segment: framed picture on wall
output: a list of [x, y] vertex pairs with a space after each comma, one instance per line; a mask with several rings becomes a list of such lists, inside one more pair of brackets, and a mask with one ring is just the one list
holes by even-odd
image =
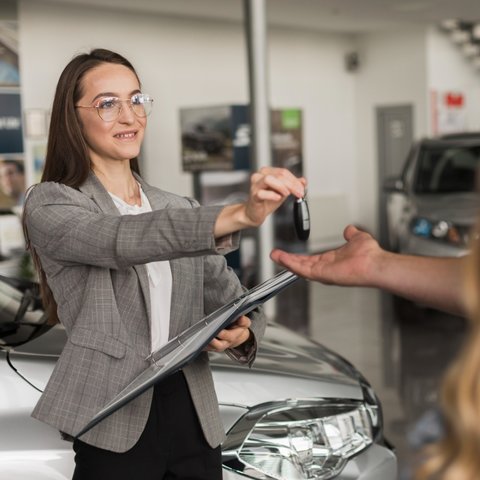
[[20, 83], [19, 64], [18, 53], [18, 31], [17, 22], [11, 21], [0, 22], [0, 87], [18, 86]]

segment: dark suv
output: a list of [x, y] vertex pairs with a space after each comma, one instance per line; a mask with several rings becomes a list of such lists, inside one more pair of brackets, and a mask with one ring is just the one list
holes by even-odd
[[389, 248], [404, 253], [441, 256], [459, 256], [465, 254], [468, 248], [469, 236], [480, 206], [476, 184], [477, 171], [480, 164], [480, 133], [469, 132], [449, 135], [431, 139], [422, 139], [414, 144], [408, 156], [401, 177], [387, 179], [383, 189], [387, 191], [387, 219]]

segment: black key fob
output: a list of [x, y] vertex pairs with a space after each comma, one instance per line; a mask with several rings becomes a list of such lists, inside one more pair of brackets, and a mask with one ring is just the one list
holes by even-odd
[[295, 228], [298, 238], [303, 241], [307, 240], [309, 238], [310, 228], [310, 218], [308, 204], [304, 196], [303, 198], [297, 198], [294, 203], [294, 220]]

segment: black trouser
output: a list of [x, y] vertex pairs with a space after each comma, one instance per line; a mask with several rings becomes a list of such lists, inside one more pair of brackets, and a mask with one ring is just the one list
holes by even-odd
[[111, 478], [117, 480], [222, 480], [221, 455], [221, 447], [212, 449], [205, 440], [183, 374], [179, 372], [171, 376], [154, 387], [152, 406], [146, 426], [138, 442], [131, 449], [124, 453], [117, 453], [91, 446], [79, 440], [74, 441], [75, 460], [76, 464], [73, 480], [103, 480]]

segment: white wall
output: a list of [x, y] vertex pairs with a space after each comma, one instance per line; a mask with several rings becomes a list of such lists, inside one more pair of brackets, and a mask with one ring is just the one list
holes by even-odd
[[353, 49], [352, 39], [345, 35], [274, 28], [269, 31], [271, 102], [274, 107], [299, 107], [303, 110], [304, 130], [304, 171], [309, 183], [308, 194], [312, 220], [311, 227], [310, 247], [315, 250], [340, 241], [344, 225], [353, 220], [354, 188], [355, 140], [354, 109], [355, 77], [344, 68], [344, 55]]
[[386, 32], [366, 34], [358, 37], [358, 45], [360, 57], [360, 68], [357, 74], [356, 91], [356, 112], [357, 158], [355, 174], [356, 188], [354, 195], [356, 206], [355, 216], [356, 222], [374, 232], [377, 232], [378, 169], [375, 107], [408, 104], [413, 105], [414, 117], [414, 137], [424, 136], [427, 130], [426, 47], [426, 31], [420, 28], [400, 32]]
[[[459, 48], [453, 44], [447, 35], [437, 29], [432, 27], [427, 31], [427, 87], [429, 91], [458, 91], [464, 93], [466, 101], [465, 117], [466, 129], [471, 130], [480, 130], [480, 73], [472, 65], [461, 53]], [[432, 116], [429, 114], [429, 132], [432, 133]]]

